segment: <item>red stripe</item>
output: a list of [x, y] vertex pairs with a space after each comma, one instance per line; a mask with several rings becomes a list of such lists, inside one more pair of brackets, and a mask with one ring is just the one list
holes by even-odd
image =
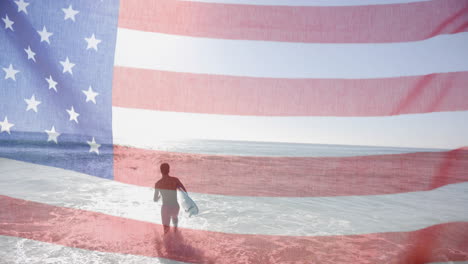
[[[90, 250], [169, 258], [175, 260], [200, 263], [320, 263], [328, 261], [335, 263], [422, 263], [431, 261], [468, 260], [468, 223], [462, 222], [443, 224], [412, 232], [402, 232], [339, 236], [301, 237], [232, 234], [186, 229], [182, 229], [179, 235], [167, 237], [163, 243], [160, 225], [112, 216], [94, 212], [52, 206], [8, 197], [0, 195], [0, 234], [19, 237]], [[425, 246], [431, 240], [430, 247]]]
[[160, 162], [169, 162], [171, 166], [171, 174], [180, 178], [185, 185], [190, 187], [189, 191], [193, 192], [239, 196], [282, 196], [297, 197], [367, 195], [374, 195], [429, 190], [448, 184], [468, 181], [468, 151], [460, 149], [447, 152], [437, 152], [351, 157], [326, 157], [322, 158], [312, 157], [251, 157], [174, 153], [114, 146], [114, 179], [121, 182], [137, 185], [152, 187], [159, 176], [159, 166]]
[[424, 76], [377, 79], [359, 79], [355, 80], [345, 79], [286, 79], [241, 77], [171, 72], [128, 68], [124, 67], [115, 67], [113, 85], [113, 106], [168, 111], [239, 115], [298, 116], [380, 116], [401, 114], [468, 110], [468, 102], [465, 98], [468, 72], [444, 73]]
[[455, 32], [466, 31], [467, 27], [461, 27], [468, 20], [468, 2], [464, 0], [439, 0], [401, 4], [359, 6], [307, 7], [267, 6], [203, 3], [199, 2], [164, 0], [142, 0], [138, 1], [128, 0], [121, 0], [120, 4], [119, 27], [154, 32], [200, 37], [297, 42], [332, 43], [373, 43], [415, 41], [432, 37], [439, 34], [450, 34]]

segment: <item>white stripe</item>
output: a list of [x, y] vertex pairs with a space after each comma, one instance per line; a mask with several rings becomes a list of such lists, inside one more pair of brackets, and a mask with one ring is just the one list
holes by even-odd
[[[468, 183], [449, 185], [432, 191], [385, 195], [336, 197], [294, 198], [243, 197], [199, 194], [191, 193], [192, 198], [196, 201], [201, 211], [200, 216], [189, 218], [181, 212], [180, 227], [229, 233], [297, 236], [342, 235], [411, 231], [442, 223], [460, 221], [468, 221], [468, 211], [465, 206], [468, 202]], [[22, 199], [58, 206], [88, 210], [123, 217], [151, 222], [160, 223], [159, 206], [152, 201], [154, 191], [150, 188], [133, 186], [61, 169], [0, 158], [0, 194]]]
[[287, 142], [374, 146], [384, 146], [426, 148], [441, 148], [452, 149], [468, 145], [468, 111], [456, 112], [442, 112], [422, 114], [381, 117], [281, 117], [255, 116], [240, 116], [171, 112], [113, 107], [113, 135], [115, 144], [152, 149], [158, 149], [161, 141], [173, 139], [199, 139], [257, 141]]
[[376, 5], [385, 5], [392, 4], [409, 3], [431, 1], [429, 0], [182, 0], [185, 1], [195, 2], [216, 3], [234, 4], [251, 5], [259, 5], [282, 6], [353, 6]]
[[186, 263], [163, 258], [149, 257], [125, 254], [114, 253], [94, 251], [64, 246], [22, 238], [0, 235], [0, 263], [31, 264], [58, 263], [107, 263], [112, 264], [116, 263], [129, 264], [181, 264]]
[[129, 67], [169, 71], [242, 76], [292, 78], [377, 78], [403, 76], [416, 76], [434, 73], [464, 71], [468, 71], [468, 51], [466, 47], [468, 42], [468, 33], [463, 33], [448, 35], [442, 35], [422, 41], [401, 43], [367, 44], [332, 44], [298, 43], [200, 38], [139, 31], [119, 28], [117, 37], [115, 65]]

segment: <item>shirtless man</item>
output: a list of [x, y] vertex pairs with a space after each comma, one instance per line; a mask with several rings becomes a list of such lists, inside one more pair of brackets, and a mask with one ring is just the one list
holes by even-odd
[[168, 163], [164, 163], [160, 165], [160, 169], [162, 176], [160, 180], [156, 182], [155, 187], [155, 191], [153, 200], [156, 202], [160, 199], [160, 193], [162, 197], [163, 204], [161, 208], [161, 216], [165, 234], [169, 233], [170, 227], [170, 220], [172, 219], [173, 224], [175, 228], [175, 231], [177, 231], [178, 220], [179, 206], [177, 199], [177, 188], [180, 188], [187, 192], [185, 188], [178, 178], [169, 175], [170, 167]]

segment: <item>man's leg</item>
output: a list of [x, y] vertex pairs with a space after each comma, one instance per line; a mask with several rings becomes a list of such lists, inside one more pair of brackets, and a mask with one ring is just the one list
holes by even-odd
[[168, 206], [162, 205], [161, 210], [161, 214], [162, 222], [164, 230], [164, 234], [166, 234], [169, 232], [170, 228], [170, 211]]
[[179, 206], [175, 207], [173, 212], [172, 213], [172, 222], [174, 226], [174, 231], [177, 232], [178, 222], [179, 207], [177, 207]]
[[173, 217], [172, 220], [174, 227], [174, 231], [177, 232], [178, 222], [178, 217], [176, 216], [177, 217]]

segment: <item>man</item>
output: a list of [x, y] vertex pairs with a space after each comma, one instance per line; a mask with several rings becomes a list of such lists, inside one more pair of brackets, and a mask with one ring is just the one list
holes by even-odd
[[160, 165], [160, 169], [162, 176], [160, 180], [156, 182], [155, 187], [154, 200], [156, 203], [159, 199], [161, 193], [163, 204], [161, 208], [161, 216], [165, 234], [169, 233], [170, 227], [170, 220], [172, 219], [173, 224], [175, 228], [175, 231], [177, 231], [178, 220], [179, 206], [177, 199], [177, 189], [180, 188], [187, 192], [185, 188], [178, 178], [169, 175], [170, 167], [168, 163], [164, 163]]

